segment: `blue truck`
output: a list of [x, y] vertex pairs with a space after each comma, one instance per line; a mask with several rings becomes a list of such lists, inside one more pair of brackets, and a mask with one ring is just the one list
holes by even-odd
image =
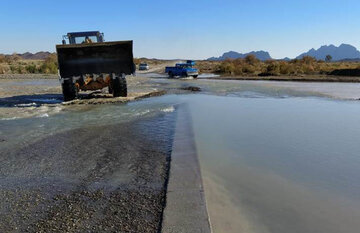
[[166, 67], [165, 69], [165, 73], [167, 73], [171, 79], [172, 78], [176, 76], [185, 77], [193, 76], [191, 77], [196, 78], [197, 78], [199, 73], [199, 71], [198, 69], [193, 67], [195, 65], [195, 61], [189, 60], [185, 62], [187, 63], [178, 63], [174, 66], [176, 67]]

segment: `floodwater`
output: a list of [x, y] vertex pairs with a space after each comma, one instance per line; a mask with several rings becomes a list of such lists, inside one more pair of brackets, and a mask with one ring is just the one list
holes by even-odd
[[[202, 92], [198, 94], [167, 95], [126, 104], [75, 107], [58, 109], [56, 113], [29, 118], [0, 119], [0, 145], [7, 148], [27, 143], [50, 134], [91, 125], [111, 124], [174, 111], [183, 104], [188, 104], [191, 113], [193, 126], [205, 187], [205, 192], [210, 218], [214, 232], [247, 232], [272, 233], [315, 232], [319, 233], [344, 232], [355, 233], [360, 231], [360, 102], [355, 100], [360, 96], [356, 92], [359, 88], [359, 84], [343, 84], [325, 83], [321, 84], [269, 82], [197, 80], [170, 80], [158, 78], [152, 80], [156, 86], [171, 89], [186, 85], [201, 86]], [[41, 107], [29, 106], [40, 110]]]
[[205, 188], [211, 220], [215, 232], [327, 232], [358, 232], [360, 228], [360, 145], [358, 141], [360, 134], [360, 106], [358, 102], [350, 101], [337, 101], [315, 98], [269, 98], [243, 98], [235, 97], [199, 96], [190, 102], [196, 141], [205, 182]]

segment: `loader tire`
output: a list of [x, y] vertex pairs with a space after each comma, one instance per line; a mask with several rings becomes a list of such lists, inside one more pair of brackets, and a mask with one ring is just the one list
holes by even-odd
[[71, 79], [64, 80], [64, 83], [62, 83], [62, 88], [63, 98], [65, 102], [68, 101], [74, 100], [78, 95], [78, 91], [75, 85], [72, 80], [73, 79]]
[[112, 80], [112, 91], [113, 97], [126, 97], [127, 95], [127, 85], [126, 78], [124, 77], [116, 77], [116, 78]]

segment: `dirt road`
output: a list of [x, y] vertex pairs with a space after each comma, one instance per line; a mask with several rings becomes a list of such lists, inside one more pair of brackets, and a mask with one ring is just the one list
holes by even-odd
[[138, 71], [136, 72], [140, 74], [153, 73], [160, 73], [160, 74], [164, 73], [166, 65], [167, 66], [175, 66], [176, 63], [180, 63], [182, 61], [180, 60], [176, 60], [172, 61], [167, 61], [160, 64], [149, 64], [149, 70], [142, 71]]

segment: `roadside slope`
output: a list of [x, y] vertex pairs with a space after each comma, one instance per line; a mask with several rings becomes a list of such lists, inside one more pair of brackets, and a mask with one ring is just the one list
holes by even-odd
[[163, 218], [162, 232], [166, 233], [181, 232], [200, 232], [204, 233], [211, 232], [210, 224], [206, 204], [200, 168], [191, 123], [190, 115], [186, 107], [182, 105], [177, 112], [177, 121], [175, 129], [175, 133], [171, 158], [170, 172], [166, 197], [166, 205]]

